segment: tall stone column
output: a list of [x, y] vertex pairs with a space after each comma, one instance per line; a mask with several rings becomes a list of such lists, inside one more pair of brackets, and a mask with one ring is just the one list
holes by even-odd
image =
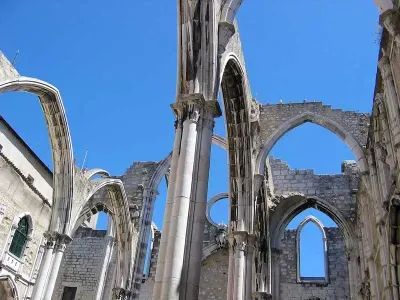
[[53, 256], [54, 245], [54, 241], [52, 237], [50, 236], [46, 236], [46, 245], [44, 254], [42, 262], [42, 264], [39, 271], [38, 276], [33, 293], [31, 297], [32, 300], [40, 300], [42, 295], [45, 288], [46, 283]]
[[214, 118], [221, 116], [221, 111], [218, 102], [216, 101], [206, 101], [204, 114], [199, 122], [201, 128], [197, 143], [198, 146], [193, 177], [192, 192], [188, 225], [186, 247], [186, 254], [183, 269], [182, 286], [180, 298], [189, 300], [198, 299], [201, 264], [205, 222], [210, 164], [210, 157], [212, 141], [212, 136], [214, 124]]
[[131, 299], [138, 299], [139, 297], [143, 274], [143, 270], [146, 256], [146, 252], [149, 240], [149, 236], [151, 229], [151, 222], [154, 208], [154, 204], [158, 191], [147, 188], [145, 188], [143, 192], [143, 203], [141, 217], [139, 226], [140, 230], [138, 240], [138, 248], [136, 252], [135, 259], [135, 264], [133, 278], [134, 278], [133, 287], [133, 292], [131, 295]]
[[164, 268], [166, 256], [168, 241], [170, 225], [170, 220], [171, 216], [174, 197], [176, 178], [180, 153], [181, 142], [182, 136], [182, 124], [180, 115], [176, 114], [175, 131], [175, 137], [172, 156], [171, 160], [170, 173], [168, 180], [168, 186], [167, 193], [166, 206], [163, 221], [162, 233], [161, 238], [158, 256], [154, 287], [153, 294], [153, 300], [157, 300], [161, 299], [162, 285], [164, 273]]
[[183, 130], [175, 186], [174, 197], [171, 215], [167, 250], [164, 269], [163, 286], [161, 296], [161, 300], [178, 300], [179, 298], [185, 251], [186, 234], [191, 194], [194, 164], [198, 131], [198, 122], [200, 116], [203, 112], [205, 101], [201, 94], [184, 95], [173, 107], [177, 114], [181, 116]]
[[234, 265], [235, 261], [235, 252], [233, 239], [232, 235], [229, 235], [228, 237], [229, 251], [229, 255], [228, 274], [227, 295], [227, 300], [231, 300], [233, 299], [234, 285], [234, 277], [235, 269]]
[[246, 257], [245, 284], [245, 298], [243, 299], [252, 299], [253, 287], [253, 270], [254, 260], [253, 255], [254, 257], [255, 240], [255, 236], [253, 235], [248, 235], [247, 240], [246, 253]]
[[96, 295], [95, 300], [100, 300], [103, 298], [103, 294], [105, 285], [105, 280], [107, 276], [109, 266], [112, 254], [114, 243], [114, 224], [110, 218], [109, 217], [107, 232], [105, 238], [105, 250], [103, 263], [100, 272], [100, 276], [98, 282], [98, 286]]
[[281, 299], [280, 298], [280, 265], [282, 250], [280, 249], [275, 248], [271, 248], [271, 254], [272, 260], [271, 258], [272, 266], [272, 274], [273, 278], [272, 283], [273, 281], [272, 288], [272, 299], [277, 300]]
[[59, 270], [62, 260], [67, 244], [69, 244], [72, 240], [69, 236], [63, 235], [57, 235], [55, 247], [53, 253], [53, 261], [49, 274], [49, 276], [46, 288], [43, 299], [46, 300], [50, 300], [52, 297], [55, 285]]
[[379, 67], [384, 84], [385, 98], [388, 109], [389, 121], [389, 125], [393, 134], [395, 147], [396, 147], [397, 157], [399, 161], [400, 155], [399, 151], [400, 143], [400, 133], [399, 110], [399, 103], [393, 79], [393, 76], [389, 59], [385, 54], [379, 61], [378, 65]]
[[233, 253], [233, 262], [231, 271], [233, 270], [232, 274], [230, 274], [233, 283], [228, 282], [228, 286], [233, 288], [232, 294], [230, 296], [232, 300], [246, 300], [246, 256], [248, 249], [248, 233], [245, 231], [232, 231], [228, 239]]

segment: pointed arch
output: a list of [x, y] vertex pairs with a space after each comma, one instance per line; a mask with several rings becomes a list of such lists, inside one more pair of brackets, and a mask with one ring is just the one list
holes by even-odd
[[[71, 225], [71, 234], [75, 231], [84, 220], [100, 210], [107, 211], [113, 221], [115, 230], [115, 236], [117, 247], [117, 270], [115, 282], [117, 288], [130, 289], [133, 269], [133, 238], [132, 240], [133, 224], [130, 218], [129, 206], [122, 180], [114, 178], [102, 178], [100, 179], [90, 180], [94, 184], [92, 189], [86, 197], [86, 201], [75, 218], [73, 223]], [[109, 196], [110, 203], [104, 201], [104, 199], [96, 199], [92, 197], [103, 189], [105, 189]]]
[[328, 256], [327, 239], [325, 231], [322, 223], [315, 217], [310, 215], [303, 219], [303, 220], [299, 225], [297, 229], [296, 235], [297, 255], [297, 282], [305, 282], [310, 281], [312, 282], [321, 281], [321, 278], [315, 279], [305, 278], [301, 276], [301, 248], [300, 240], [301, 232], [305, 225], [311, 222], [311, 223], [315, 224], [320, 231], [322, 235], [322, 239], [324, 255], [324, 277], [322, 280], [324, 282], [328, 282], [329, 278], [328, 261]]
[[353, 136], [345, 129], [335, 121], [314, 112], [305, 112], [288, 120], [279, 126], [268, 138], [265, 142], [257, 158], [257, 162], [256, 163], [259, 174], [263, 174], [265, 167], [266, 159], [276, 142], [289, 131], [305, 123], [310, 122], [320, 126], [330, 131], [343, 140], [353, 152], [357, 160], [361, 173], [367, 172], [368, 166], [364, 152], [361, 146]]
[[62, 99], [58, 89], [46, 82], [36, 79], [22, 76], [12, 80], [0, 82], [0, 93], [15, 91], [21, 91], [35, 94], [39, 99], [45, 118], [51, 146], [53, 165], [53, 193], [52, 216], [49, 230], [65, 234], [70, 224], [73, 195], [74, 169], [73, 168], [73, 154], [71, 137], [66, 115]]
[[252, 150], [252, 144], [250, 122], [250, 110], [243, 69], [238, 61], [234, 56], [230, 56], [225, 65], [223, 70], [221, 84], [227, 136], [229, 173], [230, 224], [231, 230], [252, 232], [253, 227], [252, 220], [253, 216], [252, 203], [252, 176], [253, 172], [251, 148]]
[[353, 225], [346, 219], [338, 209], [326, 201], [318, 197], [306, 197], [301, 194], [293, 194], [287, 196], [275, 209], [271, 217], [271, 243], [273, 248], [280, 249], [281, 238], [285, 229], [292, 219], [301, 212], [308, 208], [315, 208], [326, 214], [328, 216], [337, 224], [343, 235], [346, 249], [352, 249], [355, 245], [353, 244], [356, 239]]

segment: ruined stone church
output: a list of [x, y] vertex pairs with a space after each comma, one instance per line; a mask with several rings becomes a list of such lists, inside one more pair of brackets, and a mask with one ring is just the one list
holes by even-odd
[[[74, 164], [72, 141], [61, 95], [57, 88], [46, 82], [20, 74], [0, 51], [0, 93], [22, 91], [36, 95], [43, 109], [52, 151], [53, 171], [45, 165], [4, 118], [0, 117], [0, 300], [100, 300], [117, 299], [164, 300], [223, 299], [229, 300], [272, 299], [277, 300], [400, 299], [400, 13], [398, 0], [375, 0], [383, 30], [380, 46], [372, 111], [368, 113], [341, 110], [319, 102], [264, 104], [253, 98], [246, 70], [236, 18], [242, 0], [179, 0], [178, 5], [178, 77], [176, 102], [171, 105], [176, 120], [172, 152], [162, 161], [134, 162], [124, 174], [111, 174], [103, 169], [81, 169]], [[317, 124], [337, 135], [350, 147], [357, 161], [343, 161], [340, 175], [317, 175], [311, 170], [292, 169], [283, 161], [269, 156], [270, 150], [284, 134], [306, 122]], [[299, 248], [301, 230], [311, 222], [321, 231], [324, 254], [324, 276], [306, 277], [301, 275]], [[213, 143], [227, 151], [229, 171], [229, 190], [207, 199], [211, 147]], [[162, 231], [151, 221], [160, 183], [165, 176], [168, 188]], [[308, 208], [318, 209], [334, 220], [338, 227], [324, 227], [316, 217], [305, 217], [296, 229], [287, 229], [287, 225], [298, 214]], [[211, 207], [221, 199], [229, 199], [229, 225], [217, 224], [210, 216]], [[226, 139], [213, 134], [214, 119], [222, 116], [226, 125]], [[110, 219], [107, 230], [96, 230], [96, 220], [99, 212], [107, 213]], [[221, 103], [217, 101], [219, 90], [223, 93]], [[147, 270], [143, 271], [148, 250]]]

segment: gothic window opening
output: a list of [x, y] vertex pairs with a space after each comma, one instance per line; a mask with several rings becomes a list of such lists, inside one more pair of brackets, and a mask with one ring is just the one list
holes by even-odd
[[308, 216], [298, 226], [296, 238], [297, 250], [297, 278], [298, 282], [328, 282], [328, 257], [327, 240], [324, 228], [321, 222], [315, 216]]
[[29, 227], [29, 223], [27, 217], [24, 217], [19, 221], [18, 226], [15, 232], [9, 249], [10, 253], [11, 253], [17, 257], [21, 258], [24, 251], [28, 239]]

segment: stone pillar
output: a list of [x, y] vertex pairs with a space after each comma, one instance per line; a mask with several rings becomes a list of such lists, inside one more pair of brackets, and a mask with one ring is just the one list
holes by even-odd
[[281, 299], [280, 298], [280, 263], [282, 251], [281, 249], [273, 248], [271, 248], [271, 254], [272, 260], [271, 258], [272, 266], [272, 274], [273, 278], [272, 283], [273, 281], [272, 290], [272, 299], [277, 300]]
[[255, 240], [255, 236], [253, 235], [248, 235], [247, 239], [246, 252], [246, 260], [245, 281], [246, 279], [245, 286], [245, 298], [243, 299], [252, 299], [253, 289], [253, 264], [254, 248]]
[[399, 147], [400, 145], [400, 133], [399, 110], [399, 104], [397, 94], [395, 88], [390, 62], [388, 57], [384, 55], [379, 61], [378, 65], [379, 67], [384, 84], [385, 97], [388, 109], [389, 121], [389, 125], [393, 134], [397, 155], [398, 160], [400, 161]]
[[182, 286], [180, 299], [198, 299], [201, 264], [205, 222], [210, 164], [210, 157], [212, 141], [212, 136], [214, 124], [214, 118], [221, 116], [221, 111], [218, 102], [216, 101], [206, 101], [204, 115], [199, 123], [202, 129], [198, 137], [198, 146], [193, 177], [192, 192], [187, 234], [185, 262], [183, 268]]
[[168, 242], [169, 231], [170, 227], [170, 219], [172, 211], [172, 206], [173, 204], [175, 187], [179, 156], [180, 156], [180, 150], [182, 135], [182, 129], [181, 116], [177, 115], [176, 116], [177, 119], [175, 123], [175, 137], [172, 156], [171, 160], [170, 173], [168, 180], [168, 184], [166, 206], [164, 215], [162, 231], [161, 238], [158, 255], [157, 264], [153, 294], [153, 300], [159, 300], [161, 297], [163, 276]]
[[53, 255], [54, 245], [54, 241], [52, 237], [48, 236], [46, 238], [46, 245], [44, 254], [41, 267], [40, 268], [33, 293], [31, 297], [32, 300], [40, 300], [42, 295], [45, 288], [50, 266], [52, 261]]
[[227, 295], [227, 300], [233, 300], [234, 282], [234, 275], [235, 267], [234, 269], [235, 255], [235, 251], [234, 246], [233, 239], [231, 235], [228, 236], [229, 251], [229, 255], [228, 274]]
[[108, 223], [107, 233], [105, 237], [105, 253], [103, 263], [100, 272], [100, 276], [98, 282], [98, 286], [96, 295], [95, 300], [101, 300], [103, 297], [103, 293], [105, 284], [105, 280], [107, 276], [109, 266], [112, 254], [114, 242], [114, 224], [110, 217]]
[[201, 94], [184, 95], [173, 107], [178, 115], [180, 115], [183, 122], [183, 128], [179, 159], [176, 177], [174, 196], [169, 232], [168, 243], [164, 269], [163, 286], [161, 296], [161, 300], [178, 300], [179, 298], [185, 251], [186, 234], [191, 194], [194, 164], [197, 140], [197, 128], [200, 115], [203, 112], [205, 101]]
[[244, 231], [233, 231], [229, 236], [229, 241], [233, 254], [233, 260], [232, 269], [230, 269], [235, 271], [230, 274], [233, 283], [228, 283], [228, 286], [232, 287], [233, 289], [231, 296], [231, 300], [242, 300], [246, 299], [246, 282], [247, 284], [246, 275], [246, 259], [248, 240], [248, 232]]
[[43, 299], [46, 300], [50, 300], [52, 297], [55, 285], [59, 270], [62, 260], [63, 255], [65, 251], [67, 244], [71, 242], [72, 240], [69, 236], [65, 235], [57, 235], [55, 247], [53, 253], [53, 262], [50, 270], [47, 284]]
[[140, 230], [138, 240], [137, 248], [135, 258], [134, 272], [133, 276], [134, 280], [133, 285], [133, 292], [130, 299], [138, 299], [142, 282], [143, 274], [143, 270], [146, 256], [146, 252], [149, 240], [149, 236], [151, 229], [151, 221], [153, 216], [154, 204], [158, 191], [147, 188], [145, 188], [143, 194], [143, 203], [139, 229]]

